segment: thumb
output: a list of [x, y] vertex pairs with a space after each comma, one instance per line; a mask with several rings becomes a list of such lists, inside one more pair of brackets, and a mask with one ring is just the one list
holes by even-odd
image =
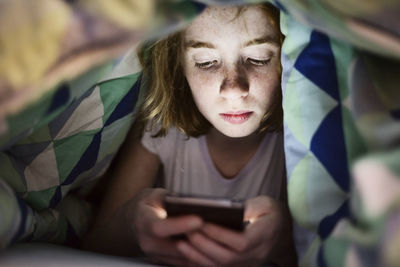
[[252, 198], [246, 201], [246, 207], [244, 217], [245, 221], [249, 221], [251, 222], [258, 218], [269, 214], [275, 212], [276, 208], [277, 201], [270, 197], [266, 196], [257, 196], [259, 197]]

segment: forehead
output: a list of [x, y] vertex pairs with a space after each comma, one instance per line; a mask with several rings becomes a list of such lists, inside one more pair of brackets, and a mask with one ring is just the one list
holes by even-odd
[[257, 6], [253, 6], [243, 7], [240, 13], [238, 7], [234, 7], [209, 7], [197, 17], [185, 31], [185, 39], [208, 40], [222, 38], [226, 36], [240, 36], [244, 38], [249, 37], [249, 38], [260, 37], [267, 35], [278, 38], [277, 26], [273, 24], [271, 17], [263, 10]]

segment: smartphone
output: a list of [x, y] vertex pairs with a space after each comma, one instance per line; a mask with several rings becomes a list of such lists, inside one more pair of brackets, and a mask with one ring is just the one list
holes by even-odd
[[244, 210], [245, 206], [243, 200], [220, 198], [213, 198], [201, 196], [171, 194], [167, 194], [164, 199], [164, 206], [168, 217], [187, 215], [199, 215], [204, 221], [213, 223], [233, 230], [240, 231], [244, 231]]

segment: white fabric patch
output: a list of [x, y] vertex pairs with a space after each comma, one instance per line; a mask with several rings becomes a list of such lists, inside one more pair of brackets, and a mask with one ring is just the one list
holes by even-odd
[[73, 113], [60, 131], [55, 138], [56, 141], [83, 131], [94, 130], [103, 127], [103, 121], [102, 116], [104, 115], [104, 111], [103, 104], [101, 100], [100, 89], [97, 85], [96, 87], [90, 96], [83, 100]]
[[[292, 72], [286, 87], [283, 103], [284, 116], [285, 122], [292, 132], [294, 137], [302, 144], [308, 148], [315, 133], [327, 116], [334, 108], [338, 106], [338, 102], [328, 94], [322, 90], [310, 80], [305, 77], [298, 71], [294, 69]], [[308, 108], [303, 108], [306, 104]]]
[[353, 110], [353, 104], [351, 98], [351, 97], [349, 94], [342, 102], [343, 106], [345, 106], [348, 110], [352, 111], [350, 110]]
[[355, 248], [356, 247], [351, 247], [348, 252], [346, 256], [345, 262], [345, 266], [358, 267], [362, 267], [362, 265], [360, 261], [359, 257]]
[[26, 179], [27, 187], [27, 191], [37, 191], [47, 189], [59, 185], [59, 177], [56, 158], [55, 153], [53, 147], [53, 143], [50, 143], [48, 147], [33, 160], [25, 169], [24, 174]]

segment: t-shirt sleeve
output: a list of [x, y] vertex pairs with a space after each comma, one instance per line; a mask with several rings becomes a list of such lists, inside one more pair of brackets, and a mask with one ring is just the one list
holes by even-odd
[[143, 146], [150, 152], [155, 154], [159, 157], [163, 164], [166, 164], [176, 156], [177, 148], [182, 140], [184, 140], [186, 137], [179, 133], [177, 129], [173, 128], [169, 129], [166, 135], [161, 137], [153, 137], [158, 131], [158, 127], [153, 127], [153, 129], [144, 131], [141, 141]]
[[159, 154], [160, 150], [159, 151], [160, 145], [160, 138], [156, 138], [152, 137], [155, 133], [155, 131], [144, 131], [141, 141], [143, 146], [149, 151], [152, 153], [157, 154]]

